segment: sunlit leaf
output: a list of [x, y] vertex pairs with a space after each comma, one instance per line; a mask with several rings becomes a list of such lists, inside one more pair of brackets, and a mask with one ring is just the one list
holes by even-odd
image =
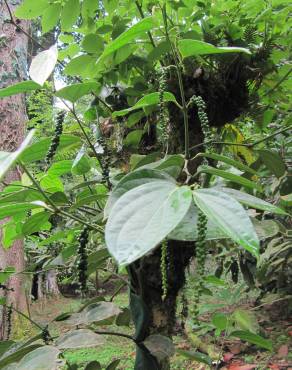
[[56, 45], [54, 45], [47, 50], [41, 52], [34, 57], [30, 65], [29, 74], [32, 80], [42, 86], [52, 73], [54, 69], [57, 62], [58, 54], [58, 50]]
[[79, 99], [84, 96], [91, 93], [99, 93], [100, 89], [100, 85], [98, 83], [92, 82], [85, 82], [83, 83], [79, 83], [67, 86], [57, 91], [55, 94], [57, 97], [62, 98], [71, 102], [74, 103]]
[[[118, 111], [116, 111], [111, 115], [114, 117], [123, 116], [129, 113], [134, 110], [140, 109], [148, 106], [155, 105], [159, 103], [159, 94], [158, 92], [154, 92], [147, 95], [143, 97], [133, 106], [129, 108]], [[166, 102], [176, 102], [176, 98], [175, 97], [172, 93], [168, 92], [164, 92], [163, 99]]]
[[40, 89], [42, 88], [41, 85], [40, 85], [33, 81], [25, 81], [7, 87], [5, 88], [0, 89], [0, 98], [3, 97], [12, 96], [17, 94], [24, 93]]
[[34, 135], [35, 131], [33, 130], [29, 132], [29, 133], [18, 149], [14, 152], [10, 153], [6, 152], [0, 152], [0, 180], [1, 180], [8, 170], [14, 165], [17, 160], [28, 146], [30, 143]]
[[233, 53], [242, 53], [251, 54], [251, 53], [248, 49], [239, 47], [217, 47], [213, 45], [199, 40], [187, 39], [183, 39], [178, 42], [178, 47], [180, 52], [184, 58], [191, 56], [204, 55], [216, 54]]
[[155, 170], [149, 169], [138, 169], [138, 170], [131, 172], [122, 178], [116, 185], [111, 192], [105, 207], [104, 212], [105, 217], [109, 217], [108, 216], [112, 208], [119, 198], [128, 191], [138, 186], [151, 182], [159, 180], [166, 180], [171, 182], [175, 182], [170, 176], [163, 172]]
[[133, 40], [142, 35], [144, 36], [146, 32], [151, 30], [154, 26], [154, 22], [152, 17], [147, 17], [136, 23], [134, 25], [124, 32], [122, 34], [112, 41], [106, 46], [101, 58], [103, 58], [108, 55], [119, 49]]

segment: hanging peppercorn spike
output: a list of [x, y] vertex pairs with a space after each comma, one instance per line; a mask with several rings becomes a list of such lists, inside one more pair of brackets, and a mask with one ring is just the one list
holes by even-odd
[[160, 265], [161, 273], [162, 293], [162, 300], [165, 300], [168, 290], [168, 286], [167, 275], [168, 277], [167, 270], [167, 242], [165, 241], [164, 240], [161, 246], [161, 256]]
[[7, 327], [6, 332], [6, 340], [8, 341], [10, 338], [12, 330], [12, 316], [13, 308], [11, 303], [8, 307], [7, 305], [6, 318]]
[[63, 124], [66, 113], [65, 111], [62, 111], [57, 114], [55, 130], [53, 138], [52, 138], [50, 146], [45, 159], [47, 166], [49, 166], [58, 148], [60, 141], [60, 136], [62, 135], [63, 129]]
[[166, 90], [167, 84], [167, 72], [165, 68], [161, 68], [158, 78], [159, 84], [159, 117], [158, 128], [161, 132], [161, 135], [160, 140], [164, 147], [165, 151], [167, 153], [170, 130], [170, 126], [169, 113], [167, 108], [166, 103], [164, 100], [164, 94]]
[[79, 247], [77, 252], [79, 258], [77, 266], [78, 270], [78, 281], [82, 295], [85, 295], [87, 291], [87, 266], [88, 268], [87, 254], [86, 247], [88, 242], [89, 236], [89, 230], [87, 226], [85, 226], [82, 231], [79, 237]]

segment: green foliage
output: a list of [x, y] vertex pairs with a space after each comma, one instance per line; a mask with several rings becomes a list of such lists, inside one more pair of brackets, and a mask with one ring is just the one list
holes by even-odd
[[[26, 172], [20, 180], [6, 186], [0, 193], [0, 219], [11, 218], [3, 227], [4, 244], [8, 249], [16, 239], [23, 238], [35, 253], [34, 266], [48, 267], [61, 266], [66, 280], [80, 282], [83, 292], [88, 287], [91, 274], [107, 267], [117, 276], [115, 262], [120, 266], [127, 265], [131, 287], [132, 314], [137, 336], [148, 349], [147, 358], [151, 365], [172, 355], [173, 349], [169, 339], [162, 336], [145, 337], [149, 322], [148, 303], [134, 291], [134, 279], [130, 272], [163, 243], [161, 254], [163, 299], [171, 295], [170, 282], [166, 280], [166, 243], [170, 240], [195, 241], [200, 281], [195, 294], [200, 295], [204, 285], [220, 286], [226, 282], [215, 277], [204, 277], [204, 262], [210, 241], [217, 247], [224, 238], [224, 250], [219, 259], [227, 256], [229, 264], [244, 269], [241, 255], [259, 261], [259, 282], [265, 276], [270, 281], [291, 259], [288, 237], [276, 223], [268, 224], [263, 219], [268, 212], [285, 223], [291, 209], [289, 179], [289, 141], [288, 137], [291, 90], [289, 51], [289, 7], [287, 1], [277, 1], [272, 4], [251, 0], [244, 2], [219, 0], [215, 2], [167, 1], [162, 4], [154, 2], [70, 0], [54, 2], [47, 0], [24, 0], [14, 14], [21, 19], [40, 19], [43, 33], [55, 29], [56, 45], [39, 53], [30, 65], [30, 80], [0, 89], [0, 98], [41, 90], [30, 97], [29, 110], [33, 115], [30, 124], [36, 126], [37, 133], [32, 144], [33, 132], [28, 135], [19, 149], [13, 153], [0, 152], [0, 179], [16, 164], [24, 164]], [[95, 326], [122, 321], [120, 309], [111, 302], [94, 302], [66, 318], [66, 324], [87, 326], [66, 333], [46, 347], [30, 342], [1, 355], [0, 368], [16, 362], [19, 369], [37, 368], [41, 362], [49, 369], [54, 368], [63, 349], [102, 344], [100, 336], [91, 330]], [[237, 311], [227, 317], [218, 313], [212, 317], [212, 327], [218, 335], [223, 330], [260, 347], [271, 350], [271, 342], [259, 336], [253, 318], [245, 312]], [[54, 136], [51, 141], [51, 123], [55, 108], [45, 109], [57, 97], [58, 106], [66, 104], [66, 124], [63, 126], [64, 112], [58, 114]], [[43, 84], [56, 69], [56, 78], [67, 84], [57, 91]], [[191, 351], [184, 355], [210, 365], [210, 358]], [[14, 272], [0, 271], [1, 285]], [[274, 244], [271, 240], [280, 231], [284, 239]], [[118, 360], [106, 365], [108, 370], [118, 367]], [[100, 363], [90, 363], [85, 368], [101, 368]], [[197, 148], [204, 148], [205, 152], [197, 154]], [[266, 243], [260, 251], [260, 239]], [[80, 270], [75, 269], [79, 259]]]

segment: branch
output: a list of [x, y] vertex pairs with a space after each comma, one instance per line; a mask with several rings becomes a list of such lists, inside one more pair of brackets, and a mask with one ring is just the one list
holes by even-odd
[[[142, 6], [140, 5], [138, 1], [135, 1], [135, 3], [142, 19], [146, 18], [145, 17], [145, 16], [143, 12]], [[156, 46], [154, 40], [149, 30], [147, 33], [151, 43], [154, 49]]]
[[192, 151], [205, 145], [206, 144], [215, 144], [231, 146], [240, 146], [250, 148], [252, 148], [257, 145], [265, 141], [267, 141], [277, 135], [287, 131], [292, 130], [292, 128], [291, 127], [287, 127], [285, 128], [280, 130], [264, 138], [258, 140], [253, 143], [237, 143], [229, 142], [213, 141], [209, 141], [206, 143], [201, 143], [194, 146], [190, 148], [190, 151]]

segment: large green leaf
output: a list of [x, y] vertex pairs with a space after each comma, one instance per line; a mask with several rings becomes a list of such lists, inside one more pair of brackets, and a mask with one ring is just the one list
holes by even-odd
[[49, 168], [48, 173], [49, 174], [53, 176], [59, 176], [70, 173], [71, 171], [73, 161], [71, 160], [64, 160], [57, 162], [53, 163], [51, 167]]
[[104, 48], [104, 42], [102, 37], [94, 33], [90, 33], [85, 36], [82, 42], [82, 47], [86, 52], [90, 53], [101, 54]]
[[286, 166], [282, 159], [278, 153], [274, 151], [266, 149], [256, 151], [259, 153], [260, 158], [264, 164], [269, 170], [271, 173], [276, 175], [276, 177], [280, 177], [283, 176], [286, 170]]
[[258, 174], [254, 169], [250, 167], [245, 165], [239, 161], [237, 161], [231, 158], [221, 155], [214, 153], [200, 153], [196, 156], [202, 156], [208, 158], [214, 159], [214, 160], [222, 162], [232, 166], [238, 169], [249, 173], [253, 175], [258, 175]]
[[241, 203], [251, 207], [265, 211], [266, 211], [277, 214], [286, 215], [287, 213], [283, 210], [280, 208], [261, 199], [240, 191], [233, 189], [224, 187], [224, 188], [219, 189], [222, 191], [228, 194], [232, 197], [236, 199]]
[[107, 45], [102, 55], [101, 54], [101, 59], [111, 54], [122, 47], [135, 39], [140, 36], [144, 36], [146, 32], [151, 30], [154, 26], [154, 22], [152, 17], [147, 17], [138, 22], [131, 27], [116, 38]]
[[91, 78], [95, 76], [97, 71], [96, 64], [95, 65], [96, 58], [92, 56], [85, 54], [87, 55], [77, 55], [79, 56], [73, 58], [66, 66], [64, 72], [69, 75], [72, 76], [80, 75], [83, 78]]
[[[8, 351], [0, 358], [0, 369], [4, 369], [7, 365], [12, 364], [22, 359], [25, 355], [30, 353], [41, 346], [40, 344], [31, 344], [33, 345], [28, 345], [24, 347], [19, 348], [18, 346], [14, 347], [15, 346], [10, 347]], [[17, 367], [17, 369], [19, 369], [23, 370], [23, 368], [21, 367]]]
[[47, 207], [45, 203], [41, 201], [35, 201], [33, 202], [23, 203], [11, 204], [3, 206], [0, 207], [0, 219], [2, 219], [8, 217], [13, 216], [26, 211], [37, 208], [45, 208]]
[[181, 172], [185, 161], [183, 156], [181, 155], [169, 155], [164, 158], [160, 160], [146, 164], [142, 166], [139, 166], [139, 169], [143, 169], [146, 168], [150, 169], [154, 169], [166, 172], [167, 173], [174, 178], [177, 178]]
[[86, 153], [86, 148], [83, 146], [79, 151], [73, 162], [71, 171], [72, 171], [73, 174], [78, 175], [83, 175], [90, 171], [91, 167], [90, 160]]
[[53, 45], [47, 50], [41, 52], [34, 57], [31, 63], [29, 70], [29, 74], [32, 80], [42, 86], [52, 73], [54, 69], [57, 62], [58, 56], [58, 50], [56, 45]]
[[70, 31], [72, 27], [76, 22], [80, 13], [80, 4], [79, 0], [67, 0], [62, 10], [61, 15], [61, 25], [62, 31]]
[[25, 189], [15, 192], [9, 193], [0, 198], [0, 207], [5, 204], [11, 203], [24, 202], [28, 202], [38, 200], [44, 200], [43, 196], [39, 191], [31, 189]]
[[10, 340], [6, 340], [8, 341], [1, 341], [0, 344], [0, 359], [2, 355], [14, 344], [15, 344], [15, 342]]
[[256, 334], [252, 333], [248, 331], [235, 331], [231, 333], [232, 338], [233, 337], [237, 337], [242, 340], [249, 342], [249, 343], [257, 345], [259, 347], [264, 348], [270, 351], [274, 350], [273, 349], [272, 341], [264, 338]]
[[53, 346], [42, 346], [25, 355], [19, 363], [17, 368], [23, 370], [56, 370], [58, 363], [58, 357], [60, 354], [60, 350]]
[[48, 222], [50, 215], [48, 212], [39, 212], [29, 217], [29, 218], [23, 225], [22, 230], [22, 234], [25, 235], [29, 235], [35, 232], [37, 232], [41, 230], [46, 230], [50, 229], [50, 225]]
[[170, 176], [163, 172], [155, 170], [149, 169], [139, 169], [128, 174], [121, 179], [116, 185], [113, 189], [109, 197], [105, 207], [104, 212], [105, 217], [109, 217], [108, 216], [112, 208], [119, 198], [128, 191], [134, 188], [147, 183], [159, 180], [166, 180], [174, 183], [174, 180]]
[[0, 152], [0, 181], [10, 168], [14, 165], [17, 160], [29, 145], [34, 135], [35, 131], [33, 130], [29, 132], [29, 133], [18, 149], [14, 152], [10, 153], [6, 152]]
[[[44, 159], [49, 148], [51, 143], [51, 138], [47, 138], [39, 141], [35, 143], [24, 149], [22, 155], [21, 153], [20, 160], [24, 163], [29, 163], [37, 161]], [[57, 153], [76, 148], [80, 146], [81, 142], [81, 138], [77, 136], [69, 135], [61, 135], [60, 140], [59, 147], [58, 145]]]
[[96, 347], [96, 346], [104, 344], [104, 340], [103, 340], [102, 336], [95, 333], [91, 330], [87, 329], [78, 329], [80, 330], [76, 330], [65, 333], [64, 335], [60, 337], [56, 340], [55, 345], [60, 349], [74, 349], [83, 348]]
[[259, 253], [259, 240], [249, 217], [247, 213], [237, 200], [236, 200], [225, 193], [211, 189], [198, 189], [193, 192], [195, 202], [205, 215], [227, 235], [237, 243], [257, 257]]
[[57, 97], [62, 98], [71, 102], [74, 103], [79, 99], [84, 96], [91, 93], [99, 93], [100, 89], [100, 85], [98, 83], [94, 82], [86, 82], [82, 83], [79, 83], [70, 85], [63, 88], [57, 91], [55, 94]]
[[48, 0], [37, 0], [39, 1], [31, 0], [24, 0], [21, 4], [15, 11], [15, 16], [21, 19], [32, 19], [37, 17], [43, 14], [44, 11], [49, 7], [49, 3]]
[[[198, 208], [192, 203], [187, 213], [181, 222], [177, 226], [168, 236], [169, 239], [187, 241], [193, 241], [197, 240], [198, 236], [197, 224], [198, 218]], [[222, 239], [228, 238], [228, 236], [217, 226], [210, 220], [208, 220], [207, 227], [207, 231], [206, 238], [207, 240]]]
[[213, 45], [199, 40], [187, 39], [183, 39], [178, 42], [178, 47], [180, 52], [184, 58], [191, 56], [204, 55], [215, 54], [234, 53], [243, 52], [241, 53], [251, 54], [249, 50], [244, 48], [238, 47], [217, 47]]
[[187, 212], [191, 204], [192, 198], [190, 188], [185, 186], [177, 187], [174, 183], [162, 180], [158, 180], [137, 187], [125, 193], [115, 204], [111, 210], [106, 226], [105, 233], [106, 243], [110, 253], [112, 254], [120, 265], [127, 265], [142, 257], [156, 247], [181, 221]]
[[51, 3], [47, 9], [43, 12], [43, 15], [41, 21], [42, 29], [43, 33], [46, 33], [54, 28], [58, 22], [60, 15], [61, 8], [61, 4], [55, 3]]
[[0, 98], [4, 97], [11, 96], [22, 93], [24, 93], [36, 90], [41, 89], [41, 86], [35, 82], [33, 81], [25, 81], [7, 87], [5, 88], [0, 89]]
[[262, 187], [258, 184], [241, 176], [236, 175], [227, 171], [222, 170], [208, 166], [200, 166], [198, 172], [199, 173], [205, 173], [221, 177], [225, 179], [243, 186], [251, 189], [255, 189], [260, 192], [264, 191], [263, 190]]
[[13, 267], [7, 267], [2, 271], [1, 269], [0, 274], [0, 284], [1, 284], [5, 283], [6, 279], [7, 281], [9, 277], [15, 273], [15, 268]]
[[[113, 112], [112, 116], [114, 117], [123, 116], [129, 113], [134, 110], [140, 109], [148, 106], [155, 105], [159, 103], [159, 92], [155, 92], [144, 96], [133, 106], [127, 109], [125, 109], [118, 111]], [[175, 97], [172, 93], [168, 92], [164, 92], [163, 98], [165, 102], [176, 102], [176, 98]]]
[[72, 325], [91, 324], [93, 323], [102, 325], [113, 320], [121, 311], [116, 305], [111, 302], [97, 302], [87, 306], [80, 312], [72, 314], [68, 320], [66, 320], [66, 323]]

